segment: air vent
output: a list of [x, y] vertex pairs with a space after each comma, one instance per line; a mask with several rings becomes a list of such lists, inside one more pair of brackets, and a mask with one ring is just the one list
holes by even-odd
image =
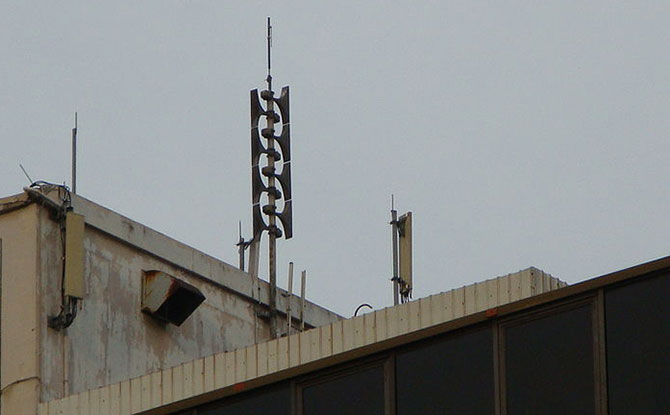
[[195, 287], [177, 278], [163, 272], [154, 270], [144, 271], [142, 289], [142, 311], [158, 319], [180, 326], [205, 299], [205, 296]]

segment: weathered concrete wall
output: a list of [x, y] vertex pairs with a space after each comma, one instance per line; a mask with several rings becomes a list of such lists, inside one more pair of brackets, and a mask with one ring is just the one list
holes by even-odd
[[[242, 272], [237, 268], [193, 248], [119, 214], [94, 203], [82, 197], [73, 195], [73, 204], [75, 211], [86, 216], [87, 226], [94, 228], [106, 234], [114, 237], [138, 249], [145, 251], [178, 267], [189, 271], [221, 286], [242, 296], [251, 296], [251, 292], [255, 291], [255, 297], [262, 303], [267, 305], [269, 301], [269, 285], [266, 281], [252, 278], [250, 274]], [[305, 303], [305, 318], [307, 325], [315, 327], [331, 323], [340, 319], [340, 316], [309, 301]], [[278, 289], [277, 306], [279, 310], [286, 310], [286, 298], [284, 290]], [[298, 299], [293, 297], [294, 310]]]
[[0, 313], [2, 332], [0, 343], [0, 413], [7, 415], [34, 415], [37, 410], [40, 380], [40, 355], [39, 340], [41, 322], [39, 318], [39, 273], [37, 257], [39, 251], [38, 236], [38, 208], [35, 204], [0, 216], [0, 239], [2, 239], [2, 266], [0, 278], [2, 279], [2, 296], [0, 300]]
[[[58, 332], [40, 323], [42, 339], [42, 400], [49, 400], [149, 373], [219, 352], [231, 350], [269, 339], [268, 324], [256, 317], [254, 302], [159, 258], [139, 250], [91, 227], [86, 227], [84, 240], [85, 256], [85, 297], [74, 323], [68, 329]], [[160, 322], [140, 311], [142, 275], [144, 270], [159, 270], [180, 278], [198, 288], [207, 299], [180, 327]], [[45, 324], [48, 315], [57, 315], [60, 305], [61, 257], [62, 253], [59, 224], [49, 219], [47, 209], [41, 209], [40, 254], [42, 301], [44, 309], [39, 321]]]
[[[69, 328], [59, 331], [47, 327], [47, 317], [59, 314], [61, 303], [62, 263], [63, 251], [60, 224], [52, 218], [49, 201], [28, 197], [27, 193], [0, 199], [0, 238], [2, 242], [2, 275], [0, 351], [0, 414], [35, 414], [38, 401], [47, 401], [144, 375], [207, 356], [240, 348], [270, 339], [268, 322], [257, 316], [256, 309], [267, 307], [269, 290], [267, 283], [175, 240], [87, 200], [73, 195], [74, 211], [86, 216], [84, 239], [85, 261], [85, 297], [80, 304], [77, 317]], [[180, 327], [160, 322], [140, 311], [142, 277], [145, 270], [159, 270], [182, 279], [200, 290], [207, 298]], [[307, 327], [313, 327], [337, 321], [340, 316], [307, 301], [305, 313]], [[277, 302], [280, 310], [284, 309], [286, 298], [281, 295]]]
[[[85, 284], [86, 294], [74, 323], [67, 329], [59, 332], [40, 324], [43, 339], [42, 372], [42, 399], [47, 400], [123, 380], [218, 352], [245, 346], [269, 337], [267, 326], [261, 322], [255, 327], [254, 307], [252, 303], [168, 263], [131, 247], [92, 228], [87, 228], [85, 234]], [[160, 322], [141, 312], [141, 287], [143, 271], [156, 269], [182, 279], [200, 289], [206, 297], [205, 301], [180, 327]], [[41, 320], [46, 322], [47, 314], [57, 315], [60, 305], [60, 233], [57, 223], [48, 220], [46, 211], [42, 210], [42, 226], [40, 234], [43, 302], [46, 307]]]
[[[143, 375], [209, 355], [244, 347], [270, 338], [268, 322], [256, 316], [259, 301], [251, 299], [251, 291], [261, 292], [261, 308], [263, 293], [267, 294], [267, 283], [258, 279], [254, 285], [250, 275], [117, 214], [78, 197], [75, 212], [88, 214], [84, 237], [85, 263], [85, 295], [73, 324], [65, 330], [58, 331], [47, 327], [47, 318], [60, 312], [63, 249], [59, 222], [52, 219], [48, 208], [34, 204], [0, 215], [5, 227], [3, 234], [21, 234], [21, 239], [13, 238], [2, 258], [22, 258], [22, 263], [7, 262], [10, 276], [4, 283], [10, 287], [5, 294], [14, 298], [13, 308], [7, 310], [8, 332], [3, 326], [2, 339], [12, 338], [12, 324], [26, 332], [27, 340], [17, 337], [3, 350], [20, 349], [29, 359], [18, 359], [13, 355], [2, 356], [3, 371], [5, 362], [32, 362], [30, 367], [22, 371], [8, 364], [7, 370], [27, 374], [10, 376], [3, 379], [17, 379], [22, 376], [34, 380], [33, 391], [39, 391], [39, 400], [46, 401]], [[180, 327], [160, 322], [141, 312], [141, 290], [143, 271], [160, 270], [196, 286], [207, 298]], [[313, 304], [308, 304], [306, 321], [310, 327], [337, 320], [339, 316]], [[18, 341], [31, 342], [29, 347], [17, 346]], [[22, 270], [19, 278], [10, 272], [14, 269]]]

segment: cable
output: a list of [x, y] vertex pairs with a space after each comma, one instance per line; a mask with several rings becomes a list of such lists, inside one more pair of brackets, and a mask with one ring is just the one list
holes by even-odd
[[366, 303], [364, 303], [360, 305], [356, 308], [354, 315], [354, 317], [356, 317], [358, 313], [361, 308], [366, 307], [370, 308], [372, 311], [373, 307], [372, 306]]
[[66, 239], [65, 235], [66, 231], [65, 221], [67, 212], [72, 210], [72, 198], [70, 190], [66, 185], [60, 185], [40, 180], [32, 183], [29, 188], [36, 188], [41, 192], [45, 194], [55, 189], [58, 191], [58, 197], [61, 202], [59, 209], [58, 221], [59, 221], [60, 232], [62, 252], [61, 263], [61, 298], [62, 300], [59, 315], [48, 317], [48, 326], [54, 329], [59, 330], [69, 327], [73, 322], [76, 317], [78, 308], [77, 306], [78, 302], [77, 298], [65, 295], [65, 272], [66, 266], [65, 261]]

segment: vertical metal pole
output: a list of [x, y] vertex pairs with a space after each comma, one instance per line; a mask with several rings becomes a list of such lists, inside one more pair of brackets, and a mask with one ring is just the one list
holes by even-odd
[[[269, 276], [270, 290], [269, 297], [271, 338], [276, 338], [278, 334], [277, 327], [276, 291], [276, 240], [277, 236], [275, 232], [276, 228], [276, 220], [275, 211], [276, 203], [274, 194], [269, 193], [268, 197], [272, 212], [269, 216], [269, 247], [268, 251], [269, 259]], [[268, 91], [272, 92], [271, 61], [271, 26], [270, 17], [267, 18], [267, 39], [268, 61], [268, 75], [266, 80], [268, 85]], [[274, 172], [275, 168], [274, 147], [274, 138], [268, 138], [267, 153], [268, 166]], [[274, 129], [274, 119], [266, 116], [266, 127], [273, 131]], [[267, 114], [272, 114], [274, 107], [274, 100], [267, 100]], [[272, 175], [268, 177], [268, 188], [275, 188], [275, 177]]]
[[239, 254], [239, 269], [243, 271], [244, 271], [245, 267], [245, 258], [246, 242], [242, 236], [241, 223], [241, 221], [239, 221], [239, 233], [238, 231], [239, 238], [237, 246], [239, 246], [238, 252]]
[[300, 317], [300, 332], [304, 331], [305, 322], [304, 321], [305, 298], [306, 284], [306, 270], [303, 270], [301, 276], [301, 294]]
[[[259, 273], [260, 247], [260, 237], [257, 239], [252, 239], [249, 249], [250, 250], [248, 271], [254, 279], [253, 281], [258, 278]], [[260, 301], [260, 298], [257, 299]]]
[[239, 250], [239, 269], [242, 271], [246, 270], [245, 269], [245, 249], [243, 244], [241, 244]]
[[293, 284], [293, 266], [294, 266], [293, 262], [289, 262], [288, 279], [288, 286], [287, 309], [286, 313], [287, 329], [287, 335], [291, 335], [292, 317], [291, 304]]
[[72, 131], [72, 150], [71, 171], [72, 193], [77, 193], [76, 180], [76, 158], [77, 136], [77, 112], [75, 112], [75, 125]]
[[[271, 45], [272, 31], [271, 20], [269, 16], [267, 19], [267, 49], [268, 77], [270, 77], [271, 67], [271, 49], [272, 43]], [[271, 90], [271, 86], [269, 89]]]
[[393, 293], [394, 305], [399, 305], [399, 295], [398, 272], [398, 232], [397, 211], [392, 207], [391, 213], [392, 237], [392, 250], [393, 272]]
[[254, 342], [258, 343], [258, 326], [257, 321], [258, 317], [257, 312], [260, 311], [258, 308], [260, 301], [260, 293], [258, 289], [258, 277], [259, 261], [260, 257], [259, 253], [260, 247], [260, 235], [258, 239], [252, 239], [250, 246], [249, 266], [248, 267], [251, 278], [251, 296], [256, 302], [254, 305]]

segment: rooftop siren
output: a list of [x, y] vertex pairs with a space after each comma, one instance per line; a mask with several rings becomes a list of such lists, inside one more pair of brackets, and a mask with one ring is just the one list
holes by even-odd
[[[291, 164], [289, 98], [289, 86], [284, 86], [278, 98], [272, 88], [271, 58], [272, 27], [268, 16], [267, 25], [267, 89], [260, 92], [256, 89], [250, 91], [251, 115], [251, 164], [253, 233], [249, 269], [252, 274], [257, 272], [257, 267], [251, 263], [258, 260], [258, 248], [263, 232], [268, 232], [269, 245], [268, 249], [270, 294], [269, 299], [271, 334], [275, 339], [278, 334], [276, 300], [277, 295], [276, 270], [276, 240], [282, 236], [289, 240], [293, 235], [292, 219]], [[277, 202], [283, 199], [283, 206], [280, 212], [277, 207]], [[281, 124], [281, 133], [277, 135], [276, 124]], [[265, 118], [265, 127], [262, 126], [261, 117]], [[267, 162], [261, 167], [262, 158]]]
[[394, 305], [408, 302], [412, 296], [413, 280], [412, 239], [412, 212], [407, 212], [398, 218], [397, 213], [393, 206], [392, 200], [391, 218], [392, 232], [392, 246], [393, 276], [391, 279], [393, 282], [393, 287]]

